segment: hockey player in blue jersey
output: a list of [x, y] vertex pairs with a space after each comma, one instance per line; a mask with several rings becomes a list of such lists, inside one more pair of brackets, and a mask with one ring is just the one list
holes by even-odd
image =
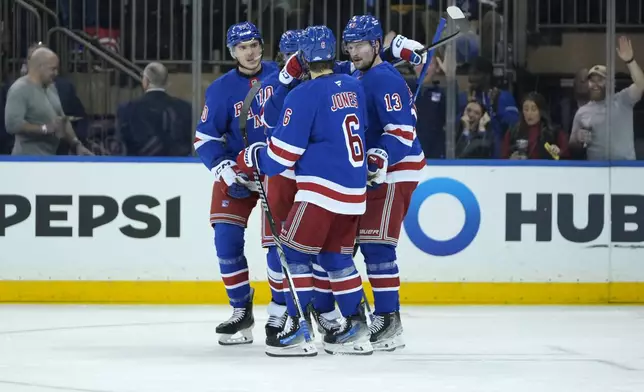
[[[269, 139], [276, 124], [288, 92], [301, 83], [303, 79], [285, 80], [284, 76], [288, 67], [287, 60], [299, 50], [299, 39], [303, 30], [289, 30], [282, 34], [279, 44], [279, 52], [276, 59], [282, 72], [276, 72], [267, 77], [262, 86], [272, 86], [274, 92], [264, 103], [262, 107], [262, 116], [266, 129], [267, 138]], [[313, 299], [310, 311], [317, 324], [319, 333], [326, 333], [339, 328], [338, 320], [341, 316], [335, 307], [335, 301], [330, 285], [328, 275], [318, 264], [316, 258], [312, 257], [314, 270], [313, 279]], [[279, 328], [280, 332], [286, 319], [286, 307], [283, 301], [285, 289], [282, 282], [284, 278], [277, 250], [274, 244], [270, 228], [264, 216], [263, 227], [262, 246], [268, 248], [268, 280], [272, 293], [273, 302], [269, 304], [268, 311], [271, 318], [270, 323], [273, 328]], [[270, 207], [275, 221], [280, 225], [285, 222], [294, 203], [297, 187], [293, 168], [289, 168], [279, 175], [268, 178], [264, 185]], [[300, 67], [299, 62], [295, 63], [291, 62], [291, 66]]]
[[[382, 46], [383, 34], [379, 21], [373, 15], [351, 17], [343, 33], [343, 44], [357, 70], [356, 75], [362, 82], [367, 96], [369, 128], [366, 133], [366, 154], [368, 173], [367, 212], [360, 218], [358, 240], [365, 261], [368, 277], [372, 287], [375, 305], [373, 322], [370, 327], [371, 342], [375, 350], [393, 350], [404, 347], [402, 336], [403, 331], [399, 311], [399, 272], [397, 264], [396, 247], [402, 224], [425, 162], [425, 158], [415, 132], [416, 117], [412, 94], [402, 76], [390, 63], [382, 61], [379, 55]], [[394, 40], [392, 47], [395, 56], [399, 57], [403, 42]]]
[[[319, 255], [319, 263], [329, 275], [330, 285], [344, 319], [340, 329], [324, 336], [324, 346], [327, 353], [372, 354], [364, 308], [362, 282], [351, 257], [359, 218], [365, 212], [367, 175], [363, 140], [367, 117], [364, 91], [359, 81], [347, 75], [333, 74], [336, 41], [331, 30], [323, 26], [314, 26], [306, 29], [300, 42], [301, 53], [312, 79], [291, 90], [286, 98], [279, 123], [273, 130], [269, 143], [254, 143], [238, 156], [237, 163], [246, 170], [256, 167], [266, 176], [274, 176], [293, 166], [298, 188], [295, 201], [280, 235], [297, 294], [304, 308], [311, 302], [313, 281], [312, 255]], [[288, 318], [284, 330], [268, 343], [267, 354], [274, 356], [309, 356], [318, 354], [314, 346], [305, 342], [303, 330], [299, 326], [298, 313], [291, 298], [287, 296]]]
[[[211, 224], [214, 228], [214, 241], [222, 278], [233, 312], [231, 318], [217, 326], [216, 331], [220, 335], [219, 342], [223, 345], [253, 343], [252, 332], [254, 321], [252, 309], [253, 291], [249, 284], [248, 264], [244, 252], [244, 234], [248, 218], [258, 199], [258, 194], [253, 181], [249, 181], [248, 176], [240, 171], [235, 162], [236, 156], [245, 146], [238, 128], [239, 118], [248, 114], [241, 112], [244, 98], [254, 83], [277, 71], [276, 64], [262, 61], [263, 41], [258, 29], [250, 21], [231, 25], [227, 32], [227, 45], [233, 58], [237, 60], [237, 67], [214, 81], [206, 90], [204, 108], [197, 128], [194, 146], [198, 155], [214, 177], [210, 217]], [[264, 101], [273, 91], [269, 85], [259, 91], [248, 118], [247, 127], [249, 142], [264, 141], [265, 137], [259, 110]]]

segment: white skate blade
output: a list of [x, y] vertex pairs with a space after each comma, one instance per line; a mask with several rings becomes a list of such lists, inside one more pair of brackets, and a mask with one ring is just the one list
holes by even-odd
[[253, 343], [253, 339], [252, 328], [254, 327], [254, 323], [250, 328], [239, 331], [233, 335], [227, 334], [219, 334], [219, 344], [226, 346], [246, 344], [250, 344]]
[[283, 347], [277, 347], [267, 346], [265, 351], [268, 356], [273, 357], [310, 357], [317, 356], [318, 352], [317, 349], [313, 343], [308, 343], [304, 342], [304, 343]]
[[390, 338], [386, 339], [376, 342], [372, 342], [372, 344], [374, 351], [383, 351], [392, 352], [398, 349], [402, 349], [406, 346], [403, 338], [401, 334], [400, 334]]
[[332, 355], [369, 355], [373, 354], [374, 350], [371, 344], [368, 339], [345, 343], [343, 344], [337, 344], [323, 343], [325, 352]]

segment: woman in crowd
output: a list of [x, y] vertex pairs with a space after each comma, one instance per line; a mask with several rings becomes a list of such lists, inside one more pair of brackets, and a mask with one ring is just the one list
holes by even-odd
[[547, 112], [545, 98], [536, 92], [530, 92], [522, 102], [522, 110], [519, 123], [508, 130], [505, 135], [502, 147], [502, 157], [512, 159], [553, 159], [568, 158], [568, 139], [566, 134], [558, 127], [553, 126]]
[[470, 100], [467, 104], [462, 117], [457, 135], [456, 144], [456, 157], [459, 159], [488, 159], [493, 158], [494, 148], [494, 137], [493, 132], [490, 128], [490, 117], [481, 103], [475, 100]]

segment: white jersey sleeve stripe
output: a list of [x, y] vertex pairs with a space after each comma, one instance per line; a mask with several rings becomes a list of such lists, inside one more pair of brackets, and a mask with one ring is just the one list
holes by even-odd
[[305, 152], [305, 149], [295, 146], [294, 146], [274, 137], [271, 137], [271, 141], [274, 145], [280, 149], [290, 153], [293, 154], [300, 156], [301, 155]]

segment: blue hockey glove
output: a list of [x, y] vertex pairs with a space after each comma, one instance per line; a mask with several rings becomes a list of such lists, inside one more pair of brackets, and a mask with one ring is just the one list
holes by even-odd
[[376, 148], [372, 148], [367, 151], [367, 183], [368, 187], [374, 189], [386, 181], [386, 177], [388, 164], [388, 154], [384, 149]]

